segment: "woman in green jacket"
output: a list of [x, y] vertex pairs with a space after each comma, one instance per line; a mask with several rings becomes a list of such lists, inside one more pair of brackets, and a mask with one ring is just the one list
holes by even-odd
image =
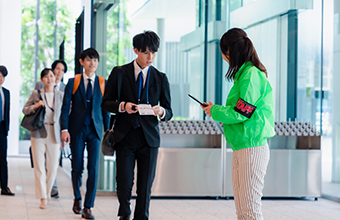
[[233, 80], [234, 84], [230, 91], [226, 102], [226, 106], [214, 105], [210, 101], [206, 107], [202, 106], [206, 114], [215, 120], [223, 123], [223, 127], [226, 140], [233, 150], [232, 171], [232, 179], [237, 219], [263, 219], [261, 204], [262, 191], [264, 186], [264, 179], [269, 159], [269, 148], [267, 143], [267, 139], [275, 135], [274, 126], [274, 110], [273, 93], [272, 88], [267, 78], [267, 73], [265, 67], [260, 61], [253, 45], [251, 41], [243, 30], [238, 28], [233, 28], [224, 34], [220, 41], [220, 47], [223, 59], [230, 64], [226, 76], [227, 80]]

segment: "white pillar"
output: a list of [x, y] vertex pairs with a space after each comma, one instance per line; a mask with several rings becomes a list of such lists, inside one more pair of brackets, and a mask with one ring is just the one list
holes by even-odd
[[340, 81], [340, 75], [339, 73], [340, 69], [340, 65], [339, 61], [340, 57], [340, 31], [336, 31], [339, 27], [339, 22], [340, 4], [338, 1], [334, 1], [334, 16], [338, 19], [334, 19], [335, 23], [334, 27], [338, 27], [334, 30], [333, 63], [333, 71], [332, 100], [332, 114], [333, 118], [332, 125], [332, 182], [336, 182], [340, 183], [340, 116], [338, 113], [340, 110], [340, 101], [339, 103], [340, 89], [339, 85]]
[[10, 1], [6, 0], [0, 0], [0, 65], [6, 66], [8, 73], [3, 86], [10, 90], [11, 101], [10, 112], [10, 129], [8, 139], [8, 155], [17, 155], [19, 151], [19, 115], [22, 109], [20, 109], [19, 104], [19, 93], [20, 95], [19, 85], [22, 83], [17, 80], [21, 79], [20, 72], [21, 43], [21, 0]]
[[91, 7], [91, 0], [82, 0], [82, 4], [84, 11], [84, 38], [83, 49], [86, 49], [90, 47], [91, 45]]
[[158, 18], [157, 21], [157, 33], [160, 39], [160, 47], [157, 54], [157, 69], [162, 72], [165, 72], [166, 58], [166, 52], [165, 33], [165, 19], [163, 18]]

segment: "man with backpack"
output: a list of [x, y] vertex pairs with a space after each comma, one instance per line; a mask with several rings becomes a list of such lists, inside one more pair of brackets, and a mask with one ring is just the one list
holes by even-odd
[[[109, 127], [109, 113], [102, 110], [100, 106], [104, 92], [106, 81], [103, 77], [97, 76], [95, 72], [97, 68], [99, 60], [99, 53], [93, 48], [88, 48], [80, 53], [79, 63], [84, 67], [84, 73], [80, 74], [76, 74], [75, 78], [69, 79], [65, 89], [60, 122], [62, 133], [62, 140], [70, 143], [72, 155], [72, 170], [71, 172], [74, 197], [73, 211], [76, 215], [81, 213], [83, 218], [88, 219], [94, 219], [91, 209], [94, 205], [98, 172], [99, 152], [103, 129], [107, 130]], [[86, 186], [87, 190], [85, 196], [84, 209], [81, 208], [81, 195], [80, 190], [83, 167], [85, 143], [86, 143], [88, 155], [88, 164], [87, 162], [88, 176]]]

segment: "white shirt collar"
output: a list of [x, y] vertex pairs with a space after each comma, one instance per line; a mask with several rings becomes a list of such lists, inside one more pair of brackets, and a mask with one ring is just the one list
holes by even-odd
[[133, 63], [134, 65], [135, 77], [135, 79], [136, 81], [141, 70], [143, 73], [143, 78], [144, 84], [147, 77], [148, 71], [150, 67], [148, 66], [143, 69], [141, 69], [141, 68], [137, 63], [136, 58]]
[[88, 82], [87, 81], [87, 79], [91, 79], [93, 83], [95, 80], [96, 74], [94, 74], [90, 77], [88, 77], [85, 73], [84, 71], [83, 75], [84, 81]]

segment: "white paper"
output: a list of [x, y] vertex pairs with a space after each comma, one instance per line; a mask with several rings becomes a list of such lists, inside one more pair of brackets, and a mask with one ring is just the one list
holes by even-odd
[[152, 109], [150, 104], [139, 104], [138, 106], [138, 110], [140, 115], [154, 115], [154, 113], [153, 109]]

